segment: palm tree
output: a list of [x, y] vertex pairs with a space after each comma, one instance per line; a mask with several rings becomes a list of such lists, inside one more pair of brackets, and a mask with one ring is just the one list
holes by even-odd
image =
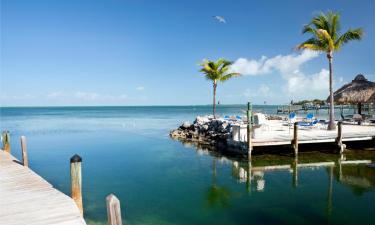
[[230, 65], [233, 63], [224, 59], [218, 59], [216, 62], [208, 60], [204, 60], [202, 64], [199, 65], [202, 67], [200, 71], [204, 74], [207, 79], [213, 82], [213, 114], [215, 119], [216, 117], [216, 90], [218, 82], [223, 82], [228, 80], [233, 77], [242, 75], [238, 73], [233, 73], [229, 72]]
[[342, 46], [350, 41], [355, 40], [360, 40], [363, 35], [363, 30], [360, 28], [354, 29], [350, 29], [343, 34], [340, 35], [340, 13], [330, 12], [325, 13], [321, 12], [321, 13], [313, 18], [310, 23], [304, 26], [302, 33], [308, 33], [312, 35], [312, 37], [306, 41], [297, 46], [298, 49], [307, 49], [321, 52], [325, 52], [329, 62], [329, 91], [330, 95], [329, 99], [330, 105], [330, 109], [328, 130], [335, 130], [334, 115], [334, 111], [333, 92], [332, 88], [333, 76], [332, 59], [333, 61], [333, 53], [340, 50]]

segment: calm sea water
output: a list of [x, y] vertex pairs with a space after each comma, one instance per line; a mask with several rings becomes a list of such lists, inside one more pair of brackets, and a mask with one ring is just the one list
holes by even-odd
[[[374, 224], [375, 202], [375, 164], [310, 167], [300, 167], [293, 171], [294, 158], [287, 153], [280, 155], [255, 155], [250, 163], [244, 159], [220, 155], [172, 140], [168, 135], [169, 131], [187, 120], [193, 120], [196, 115], [210, 114], [211, 110], [210, 106], [185, 106], [183, 107], [68, 107], [46, 108], [1, 108], [0, 129], [11, 131], [12, 153], [20, 159], [19, 135], [27, 135], [30, 167], [60, 190], [69, 195], [70, 190], [69, 165], [69, 158], [77, 153], [83, 157], [83, 185], [85, 217], [88, 224], [106, 224], [106, 214], [105, 197], [113, 192], [121, 201], [123, 217], [127, 224]], [[339, 162], [339, 156], [321, 152], [301, 153], [298, 160], [299, 164], [314, 162]], [[347, 152], [345, 156], [348, 160], [362, 159], [375, 160], [375, 151], [352, 150]], [[243, 114], [244, 106], [219, 106], [218, 110], [221, 115]], [[253, 107], [267, 113], [276, 113], [276, 106]], [[292, 167], [278, 170], [264, 170], [269, 165], [284, 165]], [[321, 117], [326, 117], [326, 113], [322, 113]]]

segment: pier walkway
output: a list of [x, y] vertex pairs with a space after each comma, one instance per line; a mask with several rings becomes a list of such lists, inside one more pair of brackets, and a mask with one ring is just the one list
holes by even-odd
[[84, 225], [86, 224], [80, 213], [79, 209], [71, 198], [57, 190], [49, 183], [30, 169], [24, 166], [15, 158], [8, 153], [0, 149], [0, 225], [52, 225]]
[[[252, 143], [254, 147], [259, 146], [290, 145], [294, 137], [293, 126], [285, 126], [279, 121], [270, 121], [268, 125], [263, 127], [254, 129], [252, 135]], [[328, 131], [325, 127], [320, 128], [298, 127], [298, 139], [299, 144], [328, 143], [334, 143], [338, 135], [338, 130]], [[350, 125], [346, 124], [342, 126], [342, 142], [357, 141], [368, 141], [375, 140], [375, 126], [368, 126]], [[247, 142], [247, 134], [246, 125], [241, 125], [239, 133], [237, 130], [233, 136], [233, 141]]]
[[[281, 145], [290, 144], [290, 142], [293, 138], [293, 128], [284, 127], [280, 129], [278, 126], [274, 127], [271, 126], [268, 131], [266, 127], [266, 132], [262, 131], [255, 134], [256, 136], [253, 141], [254, 146], [260, 146]], [[325, 143], [331, 143], [335, 142], [338, 134], [336, 130], [330, 131], [325, 128], [321, 129], [307, 128], [299, 128], [299, 143], [302, 144]], [[375, 126], [342, 125], [342, 142], [355, 141], [364, 141], [373, 140], [375, 136]]]

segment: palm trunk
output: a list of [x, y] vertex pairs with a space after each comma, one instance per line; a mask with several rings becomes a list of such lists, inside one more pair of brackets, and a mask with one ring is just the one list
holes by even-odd
[[330, 95], [329, 99], [330, 105], [329, 119], [328, 130], [335, 130], [336, 128], [334, 117], [334, 108], [333, 89], [333, 75], [332, 58], [333, 60], [332, 52], [327, 53], [327, 57], [329, 61], [329, 91]]
[[216, 88], [217, 86], [216, 79], [213, 84], [213, 115], [216, 120]]

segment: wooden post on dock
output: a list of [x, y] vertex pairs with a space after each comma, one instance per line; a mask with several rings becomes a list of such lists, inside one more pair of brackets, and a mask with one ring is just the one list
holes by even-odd
[[5, 152], [10, 153], [11, 151], [10, 140], [10, 136], [9, 131], [3, 131], [2, 135], [3, 149]]
[[298, 153], [298, 122], [295, 122], [294, 125], [294, 133], [292, 142], [292, 146], [294, 150], [294, 153], [297, 157]]
[[108, 225], [122, 225], [121, 210], [120, 206], [120, 202], [116, 196], [112, 194], [111, 194], [106, 197], [107, 213], [108, 221]]
[[25, 136], [21, 136], [20, 141], [21, 139], [21, 143], [22, 157], [22, 161], [24, 166], [29, 167], [28, 157], [27, 152], [27, 145], [26, 138]]
[[292, 168], [293, 172], [292, 171], [293, 180], [292, 178], [293, 187], [297, 187], [298, 185], [298, 156], [296, 156], [292, 164]]
[[346, 145], [342, 143], [343, 134], [342, 133], [342, 123], [340, 120], [338, 123], [338, 132], [336, 140], [336, 144], [337, 144], [339, 149], [339, 153], [342, 154], [344, 151], [346, 146], [344, 146]]
[[251, 110], [251, 104], [252, 103], [248, 102], [247, 109], [247, 122], [248, 120], [247, 127], [247, 140], [248, 154], [248, 158], [251, 158], [252, 147], [251, 134], [252, 117], [251, 114], [252, 113]]
[[329, 171], [329, 178], [327, 200], [327, 212], [329, 217], [330, 217], [332, 213], [333, 193], [333, 171], [334, 167], [332, 166], [330, 166]]
[[248, 165], [247, 180], [247, 191], [250, 195], [251, 193], [251, 184], [252, 180], [251, 182], [252, 172], [252, 165], [251, 161], [252, 162], [250, 158], [248, 161]]
[[71, 196], [72, 198], [75, 202], [82, 216], [83, 216], [83, 212], [82, 193], [82, 179], [81, 166], [82, 158], [78, 155], [77, 154], [70, 158], [70, 165], [71, 185]]

